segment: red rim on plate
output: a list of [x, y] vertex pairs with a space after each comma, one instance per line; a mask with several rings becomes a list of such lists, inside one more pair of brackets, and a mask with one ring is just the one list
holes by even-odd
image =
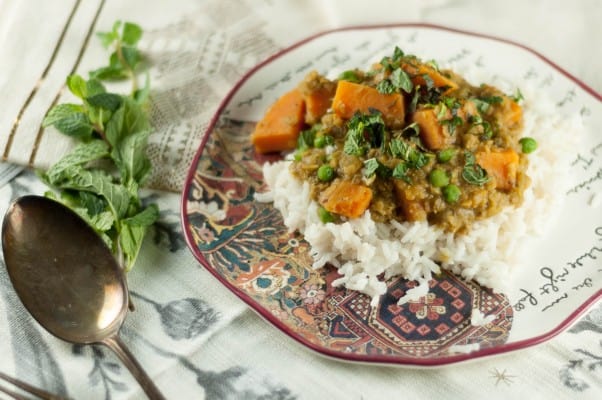
[[214, 268], [200, 250], [193, 237], [187, 201], [200, 159], [207, 145], [211, 132], [215, 129], [221, 115], [241, 86], [258, 71], [283, 55], [309, 42], [328, 34], [345, 31], [396, 28], [423, 28], [456, 33], [493, 40], [520, 48], [536, 56], [572, 81], [596, 99], [602, 102], [602, 96], [562, 68], [541, 54], [519, 43], [483, 34], [475, 33], [436, 25], [419, 23], [407, 23], [366, 26], [353, 26], [325, 31], [309, 37], [275, 54], [246, 73], [234, 86], [220, 104], [208, 127], [190, 168], [182, 194], [181, 207], [181, 219], [186, 242], [196, 259], [225, 286], [246, 303], [260, 315], [288, 336], [307, 347], [323, 355], [341, 360], [380, 364], [431, 367], [445, 365], [526, 348], [548, 340], [563, 331], [602, 296], [602, 289], [596, 292], [572, 312], [558, 325], [549, 331], [537, 336], [522, 340], [498, 344], [467, 353], [462, 353], [438, 357], [398, 356], [364, 353], [359, 354], [326, 347], [313, 342], [294, 330], [262, 305], [246, 291], [232, 284]]

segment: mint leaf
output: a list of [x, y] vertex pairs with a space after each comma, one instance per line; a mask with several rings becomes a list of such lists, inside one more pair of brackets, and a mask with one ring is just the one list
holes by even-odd
[[143, 88], [135, 91], [134, 95], [133, 96], [135, 100], [138, 104], [143, 105], [148, 101], [150, 94], [150, 77], [148, 73], [146, 75], [145, 84]]
[[400, 61], [404, 56], [405, 55], [403, 51], [397, 46], [396, 46], [393, 53], [392, 58], [393, 61], [396, 62]]
[[55, 185], [60, 188], [91, 192], [104, 198], [108, 204], [115, 217], [120, 219], [126, 217], [130, 202], [130, 194], [124, 186], [113, 183], [112, 177], [104, 171], [100, 170], [87, 170], [80, 166], [73, 166], [68, 168], [64, 172], [65, 179], [61, 182]]
[[50, 185], [56, 185], [62, 180], [66, 179], [65, 171], [72, 167], [86, 164], [92, 161], [98, 160], [109, 156], [109, 151], [108, 146], [103, 140], [93, 140], [89, 142], [77, 145], [71, 152], [60, 159], [59, 161], [46, 171], [45, 176]]
[[359, 156], [364, 155], [369, 148], [374, 147], [378, 147], [383, 144], [385, 135], [385, 126], [381, 113], [377, 110], [371, 110], [371, 114], [364, 114], [358, 113], [354, 114], [347, 124], [347, 131], [344, 144], [344, 153]]
[[371, 158], [364, 161], [364, 166], [363, 173], [366, 178], [372, 177], [375, 173], [379, 176], [385, 178], [391, 175], [391, 170], [386, 166], [380, 162], [375, 158]]
[[129, 22], [125, 22], [123, 26], [122, 41], [126, 44], [132, 46], [136, 45], [140, 39], [142, 35], [142, 30], [139, 25]]
[[465, 160], [465, 164], [461, 174], [463, 179], [470, 184], [474, 185], [481, 186], [489, 181], [490, 179], [487, 174], [486, 170], [476, 163], [476, 159], [473, 153], [469, 151], [465, 151], [464, 156]]
[[134, 47], [127, 46], [123, 46], [121, 50], [122, 50], [123, 59], [127, 64], [131, 70], [135, 69], [142, 58], [138, 50]]
[[131, 226], [146, 227], [150, 226], [158, 220], [159, 216], [159, 212], [158, 208], [155, 204], [151, 204], [139, 213], [122, 221]]
[[73, 114], [80, 113], [83, 111], [83, 107], [80, 105], [68, 103], [63, 103], [55, 106], [51, 109], [45, 117], [42, 123], [42, 127], [47, 127], [53, 125], [59, 121], [72, 115]]
[[375, 158], [371, 158], [369, 159], [364, 161], [364, 169], [363, 173], [365, 177], [369, 178], [376, 173], [376, 169], [377, 170], [379, 166], [379, 162]]
[[122, 102], [122, 96], [117, 95], [112, 93], [100, 93], [86, 98], [86, 100], [91, 106], [96, 107], [100, 107], [113, 112], [117, 110], [121, 106]]
[[119, 28], [121, 27], [122, 23], [120, 20], [116, 20], [113, 25], [112, 28], [111, 32], [115, 37], [117, 40], [119, 37]]
[[92, 71], [90, 73], [90, 77], [101, 80], [116, 80], [123, 79], [128, 77], [127, 72], [121, 67], [110, 66], [106, 66]]
[[151, 205], [138, 214], [122, 221], [121, 232], [119, 239], [120, 244], [126, 260], [126, 265], [131, 266], [134, 264], [138, 256], [147, 228], [155, 222], [159, 216], [158, 209], [155, 205]]
[[383, 79], [378, 83], [376, 87], [377, 91], [383, 94], [391, 94], [395, 92], [396, 88], [393, 84], [389, 79]]
[[297, 150], [304, 151], [312, 147], [315, 139], [316, 133], [320, 126], [317, 124], [308, 129], [301, 131], [297, 140]]
[[101, 41], [102, 45], [106, 48], [110, 47], [113, 42], [119, 37], [112, 32], [97, 32], [97, 36]]
[[392, 73], [390, 77], [391, 82], [393, 86], [406, 92], [407, 93], [411, 93], [413, 88], [413, 84], [408, 74], [400, 68], [396, 68]]
[[406, 183], [411, 184], [411, 180], [409, 176], [407, 176], [408, 167], [406, 163], [402, 161], [398, 163], [392, 172], [392, 177], [396, 179], [401, 179], [405, 181]]
[[429, 161], [428, 155], [421, 151], [413, 147], [402, 139], [392, 139], [389, 145], [389, 150], [392, 155], [396, 158], [398, 158], [405, 162], [405, 167], [415, 169], [419, 169], [425, 166]]
[[410, 146], [403, 140], [399, 139], [392, 139], [389, 145], [390, 152], [394, 157], [399, 158], [406, 161], [409, 157], [409, 153], [411, 150]]
[[93, 128], [86, 114], [82, 112], [75, 112], [69, 114], [63, 118], [55, 121], [52, 125], [58, 130], [64, 134], [70, 136], [80, 138], [83, 140], [87, 140], [91, 138], [93, 130]]
[[146, 149], [148, 138], [150, 132], [145, 130], [126, 136], [121, 142], [119, 146], [114, 148], [112, 154], [114, 160], [120, 171], [123, 183], [127, 183], [134, 181], [141, 185], [144, 182], [152, 168], [150, 161], [146, 155]]
[[71, 93], [81, 99], [85, 98], [88, 94], [86, 82], [80, 75], [69, 75], [66, 80], [67, 86]]
[[123, 220], [119, 237], [119, 243], [122, 250], [126, 267], [126, 273], [133, 266], [139, 254], [146, 231], [146, 227], [138, 226], [133, 226]]
[[151, 127], [145, 112], [139, 104], [129, 97], [125, 97], [121, 106], [113, 115], [106, 125], [106, 129], [105, 136], [110, 145], [114, 147], [119, 145], [122, 139], [130, 133], [134, 133], [149, 130]]
[[84, 97], [93, 96], [106, 92], [106, 89], [100, 80], [94, 78], [90, 78], [86, 83], [86, 85], [87, 95]]

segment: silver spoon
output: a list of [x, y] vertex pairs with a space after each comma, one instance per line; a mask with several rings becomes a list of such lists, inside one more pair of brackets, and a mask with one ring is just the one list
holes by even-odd
[[2, 245], [7, 271], [14, 287], [24, 306], [43, 327], [56, 337], [75, 344], [104, 344], [116, 354], [130, 371], [150, 399], [165, 399], [153, 382], [120, 339], [118, 333], [126, 314], [129, 300], [126, 280], [123, 271], [102, 239], [76, 214], [58, 202], [39, 196], [22, 196], [12, 203], [5, 216], [2, 228]]

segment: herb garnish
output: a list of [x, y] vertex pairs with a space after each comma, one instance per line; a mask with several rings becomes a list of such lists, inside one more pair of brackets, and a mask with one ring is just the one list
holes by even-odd
[[356, 113], [349, 121], [347, 125], [348, 130], [346, 136], [344, 144], [344, 151], [346, 154], [360, 156], [364, 155], [368, 149], [381, 146], [385, 141], [385, 124], [382, 118], [382, 114], [377, 110], [371, 110], [371, 114], [366, 114]]
[[406, 183], [411, 184], [411, 180], [409, 176], [407, 176], [408, 167], [406, 163], [402, 161], [402, 162], [398, 163], [392, 172], [392, 177], [397, 179], [401, 179], [405, 181]]
[[518, 103], [524, 100], [523, 94], [521, 92], [519, 88], [518, 87], [515, 95], [511, 97], [514, 102]]
[[464, 155], [465, 159], [465, 164], [463, 168], [462, 175], [463, 179], [470, 184], [480, 186], [488, 182], [490, 178], [488, 176], [486, 171], [480, 165], [476, 163], [475, 157], [473, 153], [469, 151], [465, 151]]
[[401, 139], [392, 139], [389, 145], [389, 150], [393, 156], [402, 160], [406, 162], [408, 168], [419, 169], [425, 166], [429, 161], [429, 157], [423, 152], [417, 149], [409, 144], [405, 141]]
[[407, 93], [411, 93], [413, 88], [413, 84], [408, 74], [399, 67], [394, 69], [388, 79], [384, 79], [377, 84], [376, 88], [380, 93], [387, 94], [391, 94], [401, 90], [405, 91]]
[[411, 93], [413, 88], [413, 84], [408, 74], [400, 67], [401, 61], [405, 56], [404, 52], [400, 48], [396, 46], [391, 57], [382, 57], [381, 64], [384, 69], [391, 72], [388, 78], [382, 80], [377, 84], [376, 88], [380, 93], [387, 94], [391, 94], [402, 90], [407, 93]]
[[[55, 198], [75, 211], [94, 228], [117, 257], [127, 272], [134, 265], [147, 230], [159, 217], [158, 207], [154, 204], [144, 206], [139, 196], [139, 189], [148, 177], [152, 166], [146, 154], [146, 147], [151, 128], [147, 108], [147, 102], [150, 88], [148, 74], [144, 87], [139, 90], [136, 72], [143, 58], [136, 46], [142, 34], [142, 30], [137, 24], [116, 22], [111, 32], [98, 33], [105, 47], [114, 47], [108, 66], [90, 72], [88, 81], [79, 75], [72, 75], [67, 78], [67, 88], [81, 100], [83, 104], [58, 104], [49, 111], [43, 122], [44, 127], [51, 126], [80, 142], [74, 149], [46, 171], [39, 174], [44, 182], [58, 191], [58, 195], [48, 191], [47, 196]], [[129, 78], [132, 82], [132, 93], [124, 95], [108, 92], [101, 80]]]
[[[449, 97], [443, 97], [437, 107], [439, 111], [437, 113], [437, 118], [443, 126], [447, 126], [449, 134], [451, 135], [455, 134], [456, 128], [464, 123], [464, 120], [457, 115], [457, 111], [461, 106], [459, 102], [455, 98]], [[450, 115], [451, 113], [451, 118], [446, 118]]]
[[400, 62], [405, 56], [404, 52], [397, 46], [394, 49], [392, 56], [386, 56], [381, 59], [380, 63], [384, 69], [391, 71], [400, 67]]
[[301, 131], [297, 140], [297, 151], [304, 151], [312, 147], [316, 136], [316, 132], [321, 128], [321, 125], [317, 124], [308, 129]]
[[503, 102], [503, 98], [498, 96], [482, 96], [484, 97], [474, 98], [470, 99], [475, 105], [480, 113], [485, 113], [489, 111], [491, 105], [499, 104]]
[[491, 123], [486, 120], [485, 120], [479, 115], [472, 115], [469, 120], [475, 128], [476, 127], [481, 126], [483, 130], [482, 140], [488, 140], [492, 138], [494, 134], [493, 127], [492, 129]]
[[391, 170], [375, 158], [371, 158], [364, 161], [364, 168], [363, 173], [366, 178], [371, 178], [375, 173], [379, 176], [385, 178], [391, 175]]
[[357, 83], [361, 82], [361, 80], [356, 70], [346, 70], [339, 75], [338, 79], [341, 80], [348, 81], [353, 83]]

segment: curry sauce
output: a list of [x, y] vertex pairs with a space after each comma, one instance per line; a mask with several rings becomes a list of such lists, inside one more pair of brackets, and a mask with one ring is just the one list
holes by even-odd
[[[521, 137], [523, 125], [522, 109], [516, 96], [510, 96], [490, 85], [474, 86], [452, 71], [439, 69], [434, 62], [425, 62], [396, 48], [392, 56], [386, 57], [366, 71], [356, 70], [346, 71], [332, 81], [314, 71], [295, 89], [304, 100], [304, 107], [312, 112], [306, 114], [305, 124], [298, 134], [294, 158], [290, 168], [293, 177], [310, 182], [312, 198], [321, 204], [320, 214], [325, 222], [354, 218], [369, 209], [372, 219], [380, 222], [397, 221], [426, 221], [451, 232], [464, 232], [476, 221], [496, 214], [508, 206], [518, 206], [522, 203], [524, 190], [529, 185], [527, 153], [533, 150], [533, 139]], [[530, 140], [530, 146], [524, 146], [524, 140]]]

